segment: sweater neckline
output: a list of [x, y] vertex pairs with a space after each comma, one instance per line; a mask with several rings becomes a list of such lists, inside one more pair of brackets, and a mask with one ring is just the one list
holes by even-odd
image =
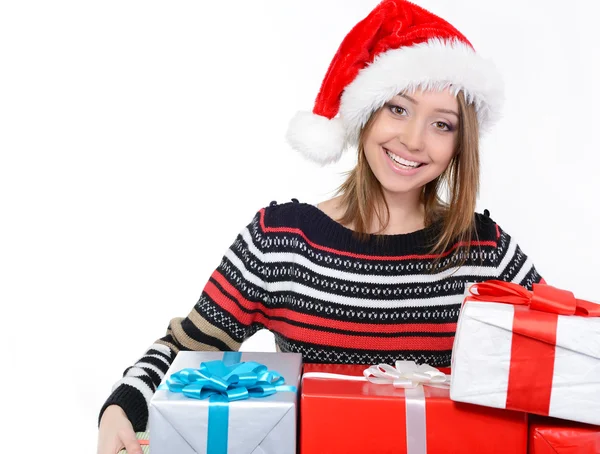
[[298, 202], [303, 208], [304, 216], [307, 223], [306, 228], [311, 231], [313, 238], [320, 238], [325, 245], [342, 248], [346, 250], [353, 250], [357, 252], [374, 253], [385, 255], [423, 254], [428, 253], [435, 240], [438, 225], [435, 223], [422, 229], [408, 233], [394, 234], [367, 234], [366, 241], [360, 241], [356, 236], [356, 232], [336, 221], [315, 205], [306, 203]]
[[[432, 225], [418, 230], [411, 232], [396, 234], [368, 234], [368, 237], [376, 238], [389, 239], [394, 239], [409, 238], [412, 236], [418, 237], [432, 229]], [[304, 204], [309, 206], [318, 212], [318, 215], [322, 217], [322, 221], [330, 224], [334, 227], [336, 227], [350, 235], [358, 233], [357, 232], [345, 226], [334, 219], [327, 214], [323, 211], [316, 205], [312, 204]]]

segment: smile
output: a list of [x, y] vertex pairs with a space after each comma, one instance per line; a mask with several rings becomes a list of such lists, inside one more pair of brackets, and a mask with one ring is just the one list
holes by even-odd
[[400, 168], [409, 170], [410, 169], [415, 169], [423, 165], [423, 163], [407, 160], [395, 154], [384, 148], [384, 150], [388, 157]]

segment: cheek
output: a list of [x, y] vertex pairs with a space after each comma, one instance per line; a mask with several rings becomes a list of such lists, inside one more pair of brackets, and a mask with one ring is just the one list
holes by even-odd
[[385, 133], [380, 126], [374, 125], [369, 132], [369, 133], [364, 136], [363, 142], [364, 152], [366, 157], [370, 164], [372, 164], [371, 160], [380, 152], [382, 144], [384, 144], [388, 139], [384, 139], [390, 135]]
[[440, 138], [436, 138], [431, 145], [430, 150], [430, 155], [433, 160], [441, 164], [447, 165], [451, 160], [455, 153], [456, 141], [454, 137], [442, 137]]
[[369, 166], [373, 170], [376, 166], [376, 154], [378, 153], [379, 147], [375, 142], [375, 144], [366, 140], [365, 140], [363, 145], [364, 153], [365, 158]]
[[380, 112], [372, 124], [369, 131], [365, 136], [365, 143], [368, 142], [375, 145], [380, 145], [396, 138], [399, 132], [400, 123], [389, 118], [385, 112]]
[[396, 139], [401, 134], [402, 130], [402, 126], [397, 122], [386, 121], [386, 118], [381, 118], [373, 127], [371, 136], [372, 140], [375, 144], [380, 145]]

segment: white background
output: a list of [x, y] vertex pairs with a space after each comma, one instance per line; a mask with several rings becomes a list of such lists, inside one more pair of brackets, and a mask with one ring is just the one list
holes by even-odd
[[[257, 210], [273, 200], [315, 202], [329, 198], [355, 160], [351, 153], [338, 165], [322, 169], [304, 161], [283, 141], [287, 123], [297, 109], [310, 110], [329, 63], [345, 34], [377, 4], [376, 0], [231, 1], [17, 1], [0, 2], [0, 330], [2, 350], [2, 396], [0, 412], [12, 421], [1, 442], [1, 451], [37, 452], [45, 445], [54, 452], [95, 452], [97, 413], [115, 381], [166, 328], [171, 317], [187, 315], [223, 253]], [[450, 21], [467, 36], [482, 55], [493, 58], [505, 77], [507, 101], [503, 119], [482, 144], [483, 173], [479, 210], [490, 209], [493, 219], [518, 240], [548, 281], [595, 300], [600, 298], [596, 285], [600, 259], [597, 236], [600, 150], [598, 36], [594, 1], [505, 0], [501, 3], [477, 0], [419, 0], [420, 4]], [[272, 338], [263, 335], [244, 348], [271, 349]]]

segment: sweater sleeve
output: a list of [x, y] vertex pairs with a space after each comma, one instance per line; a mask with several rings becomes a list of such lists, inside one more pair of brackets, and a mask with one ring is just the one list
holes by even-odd
[[519, 245], [508, 233], [503, 230], [496, 224], [497, 240], [498, 245], [497, 252], [498, 253], [496, 270], [498, 279], [503, 281], [516, 283], [523, 286], [531, 291], [533, 283], [544, 282], [537, 270], [532, 261], [523, 251]]
[[110, 405], [117, 405], [122, 408], [131, 422], [135, 431], [145, 431], [147, 427], [149, 401], [179, 351], [237, 351], [244, 340], [264, 326], [255, 321], [257, 310], [266, 297], [266, 286], [261, 274], [261, 254], [254, 244], [261, 241], [262, 235], [260, 230], [261, 210], [254, 217], [250, 224], [243, 229], [232, 244], [227, 250], [220, 263], [207, 282], [198, 301], [187, 316], [174, 318], [170, 321], [165, 335], [151, 345], [139, 360], [125, 370], [122, 378], [114, 384], [111, 394], [102, 407], [99, 417], [99, 422], [105, 409]]

